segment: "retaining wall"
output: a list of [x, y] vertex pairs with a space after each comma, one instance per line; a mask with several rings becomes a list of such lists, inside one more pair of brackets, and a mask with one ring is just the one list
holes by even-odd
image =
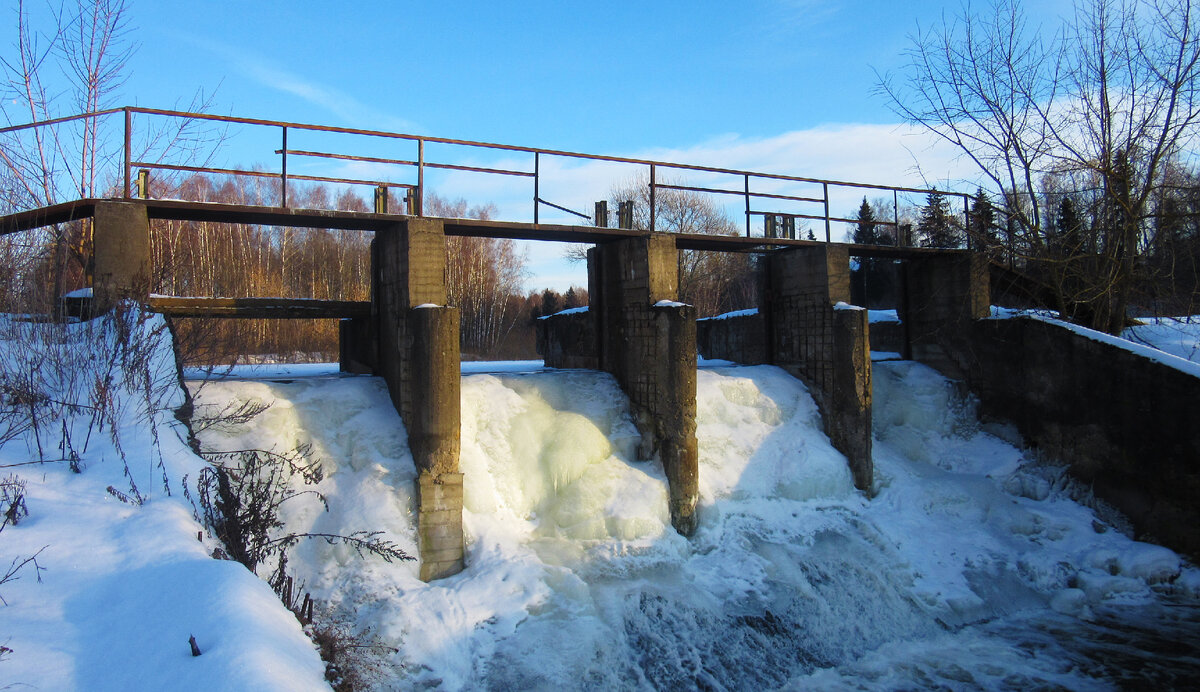
[[1200, 378], [1061, 326], [1030, 318], [976, 320], [970, 331], [971, 358], [961, 358], [968, 366], [966, 378], [971, 389], [981, 399], [982, 413], [1013, 421], [1027, 441], [1051, 458], [1068, 463], [1072, 474], [1128, 517], [1143, 537], [1164, 543], [1197, 559], [1200, 553]]

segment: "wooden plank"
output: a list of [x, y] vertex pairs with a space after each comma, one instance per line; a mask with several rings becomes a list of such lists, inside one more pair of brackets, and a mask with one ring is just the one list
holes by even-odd
[[[390, 227], [409, 218], [404, 215], [328, 210], [299, 209], [170, 200], [134, 200], [125, 202], [146, 205], [149, 218], [159, 219], [371, 231], [376, 231]], [[597, 244], [625, 238], [646, 236], [650, 232], [643, 230], [471, 219], [443, 219], [445, 235]], [[813, 245], [816, 241], [694, 234], [674, 234], [678, 249], [738, 252], [764, 252], [779, 248]], [[91, 216], [96, 200], [80, 200], [46, 208], [0, 217], [0, 233], [9, 233]], [[940, 253], [959, 253], [968, 251], [887, 246], [851, 245], [848, 254], [855, 256], [901, 259]]]
[[94, 213], [94, 200], [87, 199], [62, 203], [0, 217], [0, 236], [18, 232], [91, 217]]
[[370, 315], [371, 305], [369, 301], [346, 301], [276, 298], [216, 298], [194, 297], [151, 297], [149, 304], [150, 310], [174, 317], [243, 318], [296, 319], [306, 318], [327, 319], [366, 317]]

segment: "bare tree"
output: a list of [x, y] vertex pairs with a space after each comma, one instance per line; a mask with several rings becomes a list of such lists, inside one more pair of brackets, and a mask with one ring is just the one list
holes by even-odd
[[[1073, 14], [1052, 37], [1033, 30], [1019, 0], [997, 0], [983, 13], [965, 5], [960, 15], [913, 36], [906, 68], [881, 80], [880, 89], [901, 118], [924, 127], [955, 146], [976, 165], [1001, 199], [1013, 252], [1033, 260], [1054, 278], [1064, 313], [1094, 328], [1116, 333], [1124, 327], [1139, 255], [1168, 162], [1191, 152], [1200, 116], [1200, 27], [1190, 0], [1076, 0]], [[1070, 255], [1051, 254], [1054, 207], [1044, 189], [1049, 177], [1090, 203], [1082, 210], [1090, 240]]]
[[[519, 320], [521, 311], [516, 303], [510, 299], [522, 295], [527, 259], [524, 253], [518, 252], [515, 243], [509, 239], [458, 237], [447, 237], [447, 258], [446, 283], [449, 303], [461, 309], [461, 347], [464, 352], [480, 355], [490, 354]], [[428, 192], [425, 201], [425, 213], [436, 217], [489, 219], [497, 212], [493, 204], [469, 206], [465, 199], [450, 201]]]

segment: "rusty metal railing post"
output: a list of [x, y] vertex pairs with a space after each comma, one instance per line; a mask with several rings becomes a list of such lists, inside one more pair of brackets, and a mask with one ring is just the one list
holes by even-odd
[[131, 195], [131, 177], [132, 147], [131, 142], [132, 114], [129, 108], [125, 107], [123, 110], [124, 114], [124, 190], [123, 199], [130, 199]]
[[744, 175], [744, 187], [745, 193], [744, 197], [745, 203], [745, 212], [746, 234], [747, 238], [751, 237], [752, 232], [751, 227], [751, 211], [750, 188], [750, 176], [748, 173]]
[[534, 178], [533, 223], [538, 225], [539, 221], [540, 193], [540, 152], [534, 152]]
[[655, 164], [651, 163], [649, 169], [649, 231], [656, 231], [656, 168]]
[[823, 189], [825, 226], [826, 244], [831, 242], [830, 206], [829, 195], [829, 189], [827, 181], [822, 183]]
[[894, 189], [893, 190], [894, 230], [896, 238], [896, 244], [899, 248], [904, 246], [904, 240], [902, 237], [899, 221], [898, 204], [898, 191]]
[[281, 205], [284, 209], [288, 207], [287, 192], [287, 155], [288, 151], [287, 130], [287, 126], [282, 126], [282, 145], [281, 154], [282, 158], [281, 167]]
[[424, 153], [424, 139], [418, 139], [418, 173], [417, 192], [415, 198], [417, 203], [416, 216], [423, 216], [423, 210], [424, 192], [425, 188], [424, 183], [424, 170], [425, 166]]
[[969, 202], [969, 196], [964, 194], [962, 197], [964, 206], [964, 233], [966, 240], [966, 249], [969, 250], [972, 248], [971, 235], [971, 224]]

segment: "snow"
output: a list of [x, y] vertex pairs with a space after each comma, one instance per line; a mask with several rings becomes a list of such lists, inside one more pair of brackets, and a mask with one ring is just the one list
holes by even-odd
[[724, 313], [716, 316], [706, 318], [702, 318], [696, 321], [713, 320], [722, 320], [757, 315], [759, 311], [757, 307]]
[[[685, 540], [670, 528], [662, 467], [635, 459], [637, 436], [625, 398], [610, 376], [595, 371], [496, 372], [463, 375], [462, 468], [465, 474], [466, 572], [428, 585], [416, 580], [414, 563], [365, 562], [321, 542], [298, 548], [292, 562], [316, 597], [335, 604], [335, 611], [399, 652], [387, 658], [379, 688], [668, 688], [693, 686], [827, 688], [1098, 686], [1067, 654], [1029, 657], [1030, 639], [1047, 626], [1070, 632], [1112, 612], [1147, 613], [1164, 593], [1194, 603], [1200, 593], [1198, 572], [1166, 548], [1133, 541], [1074, 497], [1062, 470], [1041, 463], [1010, 443], [1012, 430], [979, 424], [972, 401], [935, 371], [909, 361], [875, 364], [876, 496], [869, 501], [854, 489], [845, 459], [830, 446], [813, 401], [802, 384], [774, 366], [708, 367], [698, 372], [699, 519], [697, 536]], [[204, 438], [217, 446], [313, 444], [330, 471], [320, 488], [340, 511], [297, 510], [288, 525], [313, 530], [377, 529], [415, 551], [413, 471], [402, 428], [378, 379], [359, 378], [206, 384], [200, 402], [252, 399], [276, 402], [251, 428]]]
[[[126, 690], [131, 689], [328, 689], [321, 660], [297, 621], [265, 583], [239, 564], [210, 558], [215, 545], [204, 533], [184, 492], [184, 478], [193, 482], [204, 463], [185, 443], [186, 432], [171, 413], [183, 400], [163, 319], [155, 315], [133, 325], [134, 342], [149, 346], [141, 381], [111, 367], [110, 355], [120, 352], [110, 319], [63, 326], [0, 324], [0, 355], [9, 373], [21, 362], [56, 372], [46, 380], [57, 386], [57, 397], [75, 398], [90, 378], [113, 375], [111, 421], [97, 429], [89, 415], [60, 412], [59, 419], [42, 421], [41, 444], [51, 462], [29, 465], [39, 457], [32, 432], [0, 447], [0, 463], [26, 483], [27, 517], [0, 532], [0, 563], [5, 566], [36, 553], [40, 572], [28, 564], [14, 580], [0, 586], [3, 645], [13, 650], [0, 661], [0, 678], [6, 685], [44, 689]], [[121, 502], [108, 488], [141, 500], [141, 504]], [[193, 658], [187, 640], [194, 635], [203, 655]], [[76, 451], [80, 473], [73, 473], [66, 459]]]
[[688, 304], [682, 302], [667, 300], [660, 300], [655, 303], [653, 307], [671, 307], [673, 308], [684, 307]]
[[876, 323], [893, 322], [900, 322], [898, 315], [897, 310], [893, 309], [886, 310], [874, 309], [870, 309], [868, 316], [868, 322], [872, 324]]
[[1145, 324], [1127, 328], [1120, 336], [1125, 339], [1135, 343], [1143, 344], [1196, 363], [1200, 363], [1200, 316], [1141, 318]]
[[578, 307], [565, 309], [551, 315], [540, 316], [536, 319], [543, 320], [553, 316], [560, 316], [578, 314], [582, 314], [588, 312], [588, 306]]
[[[978, 422], [973, 403], [955, 383], [914, 362], [876, 362], [873, 372], [876, 482], [871, 500], [854, 489], [845, 459], [831, 446], [805, 385], [773, 366], [723, 366], [711, 360], [697, 374], [697, 436], [700, 466], [697, 534], [685, 540], [670, 528], [662, 464], [636, 459], [638, 437], [627, 400], [611, 376], [595, 371], [544, 369], [540, 363], [463, 363], [461, 465], [465, 475], [466, 571], [451, 578], [423, 584], [415, 563], [361, 558], [345, 546], [310, 540], [295, 547], [288, 566], [321, 606], [320, 616], [381, 644], [375, 683], [382, 689], [924, 688], [1103, 688], [1117, 685], [1092, 676], [1109, 669], [1088, 662], [1116, 651], [1133, 666], [1160, 666], [1173, 659], [1163, 647], [1140, 656], [1135, 635], [1184, 628], [1181, 641], [1193, 641], [1197, 608], [1200, 572], [1167, 548], [1131, 540], [1110, 513], [1093, 510], [1065, 473], [1013, 444], [1012, 428]], [[157, 387], [152, 427], [138, 414], [138, 388], [123, 382], [120, 436], [128, 471], [107, 430], [92, 434], [78, 475], [61, 462], [14, 468], [28, 484], [30, 517], [0, 533], [0, 560], [41, 552], [41, 584], [31, 571], [0, 587], [7, 658], [0, 662], [0, 679], [48, 689], [324, 689], [323, 666], [297, 622], [265, 584], [236, 563], [209, 558], [216, 546], [196, 521], [181, 486], [203, 467], [169, 412], [183, 400], [178, 387]], [[310, 494], [286, 505], [286, 530], [340, 533], [371, 529], [415, 555], [415, 471], [404, 427], [380, 378], [338, 375], [335, 365], [240, 367], [224, 378], [193, 372], [198, 417], [238, 400], [271, 404], [248, 424], [211, 427], [200, 435], [205, 449], [291, 449], [308, 444], [326, 472], [318, 486], [329, 508]], [[7, 325], [0, 332], [4, 354], [33, 354], [25, 334], [41, 325]], [[0, 448], [0, 464], [28, 462], [34, 447], [17, 441]], [[147, 500], [140, 506], [120, 502], [104, 488], [130, 489], [131, 478]], [[159, 382], [173, 370], [169, 350], [157, 348], [151, 366]], [[87, 415], [68, 420], [75, 441], [86, 439]], [[193, 659], [186, 646], [193, 634], [204, 654]], [[43, 444], [56, 452], [57, 435], [44, 432]], [[103, 355], [112, 348], [90, 346], [80, 352]]]
[[549, 370], [542, 360], [517, 360], [513, 361], [465, 361], [461, 363], [460, 369], [462, 374], [499, 373], [529, 373], [544, 372]]
[[834, 304], [834, 309], [838, 311], [863, 311], [867, 309], [859, 306], [852, 305], [843, 301], [839, 301]]

